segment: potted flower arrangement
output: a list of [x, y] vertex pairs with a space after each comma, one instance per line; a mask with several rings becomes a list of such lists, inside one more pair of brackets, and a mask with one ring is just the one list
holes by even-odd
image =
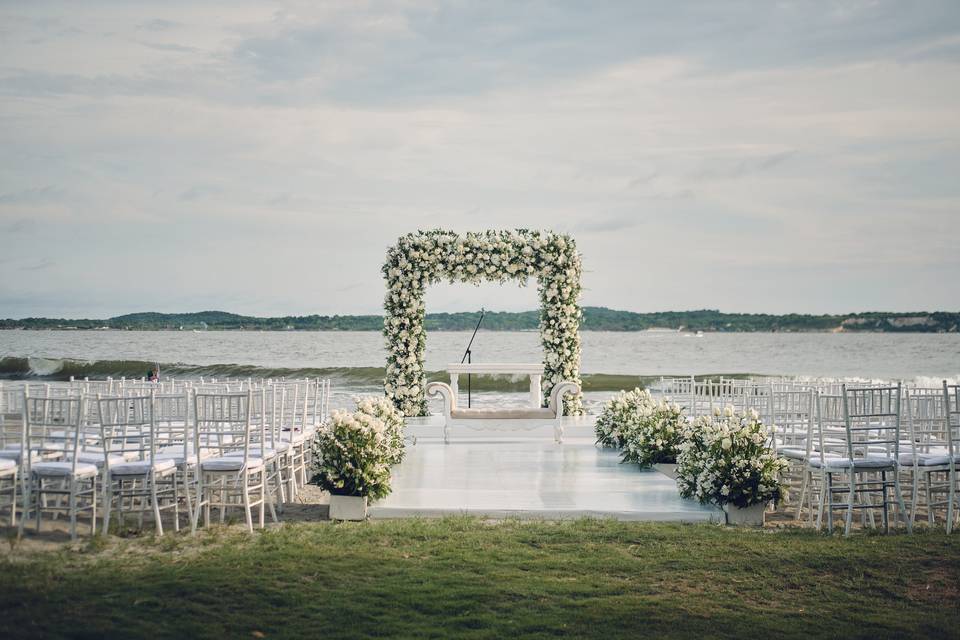
[[651, 466], [671, 477], [675, 477], [675, 464], [685, 419], [683, 409], [678, 405], [667, 400], [655, 400], [647, 390], [638, 388], [631, 391], [618, 393], [604, 406], [595, 426], [598, 444], [621, 449], [623, 462], [633, 462], [645, 468]]
[[765, 508], [771, 501], [776, 502], [781, 498], [783, 490], [780, 480], [781, 473], [787, 468], [787, 460], [777, 456], [768, 444], [772, 429], [763, 424], [755, 410], [740, 412], [728, 406], [723, 409], [716, 409], [713, 416], [700, 416], [684, 430], [684, 439], [679, 448], [677, 475], [677, 483], [682, 496], [697, 498], [700, 502], [717, 504], [725, 510], [728, 524], [743, 524], [762, 525]]
[[353, 412], [334, 411], [329, 422], [321, 427], [313, 444], [314, 460], [312, 482], [330, 493], [330, 518], [338, 520], [361, 520], [365, 518], [368, 500], [382, 498], [390, 493], [391, 467], [402, 459], [404, 454], [403, 417], [388, 399], [367, 398], [357, 400], [357, 410]]

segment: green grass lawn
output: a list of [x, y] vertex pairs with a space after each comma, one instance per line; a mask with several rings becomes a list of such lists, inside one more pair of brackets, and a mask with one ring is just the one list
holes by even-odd
[[348, 524], [317, 523], [295, 524], [251, 536], [220, 528], [199, 535], [90, 542], [84, 549], [25, 554], [16, 550], [0, 558], [0, 638], [33, 637], [324, 637], [393, 636], [408, 637], [647, 637], [807, 637], [960, 637], [960, 536], [929, 532], [912, 535], [858, 535], [845, 539], [796, 530], [739, 530], [708, 525], [645, 524], [590, 520], [560, 523], [508, 521], [494, 525], [467, 518], [409, 520]]

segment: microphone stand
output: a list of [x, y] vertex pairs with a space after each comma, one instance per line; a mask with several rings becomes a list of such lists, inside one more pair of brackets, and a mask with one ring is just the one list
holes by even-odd
[[[482, 307], [480, 317], [469, 342], [467, 348], [461, 361], [461, 365], [465, 361], [469, 364], [471, 363], [472, 355], [471, 347], [485, 314], [485, 311]], [[468, 371], [467, 378], [468, 402], [468, 408], [471, 408], [471, 375]]]

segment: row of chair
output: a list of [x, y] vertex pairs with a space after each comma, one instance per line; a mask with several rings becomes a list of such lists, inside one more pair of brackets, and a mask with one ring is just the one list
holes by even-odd
[[163, 512], [170, 510], [175, 531], [180, 529], [180, 510], [185, 509], [193, 532], [201, 520], [208, 526], [212, 507], [217, 509], [222, 522], [228, 509], [242, 508], [248, 528], [252, 530], [254, 510], [262, 528], [267, 508], [275, 522], [284, 502], [294, 500], [310, 478], [313, 436], [329, 410], [330, 383], [322, 380], [243, 380], [219, 382], [171, 381], [161, 384], [138, 381], [83, 381], [64, 386], [28, 384], [0, 390], [2, 425], [0, 432], [0, 496], [9, 496], [10, 524], [15, 524], [19, 507], [21, 534], [27, 519], [35, 519], [38, 531], [44, 513], [69, 516], [71, 538], [77, 538], [77, 517], [89, 515], [91, 532], [96, 532], [98, 504], [102, 512], [103, 528], [108, 531], [112, 514], [136, 513], [142, 525], [145, 513], [152, 513], [157, 533], [163, 534]]
[[705, 415], [722, 406], [757, 410], [766, 424], [776, 427], [770, 444], [791, 463], [784, 480], [798, 497], [790, 503], [798, 520], [807, 512], [811, 526], [833, 528], [835, 511], [843, 513], [845, 533], [850, 533], [854, 512], [860, 511], [863, 524], [874, 524], [878, 514], [885, 529], [889, 528], [891, 509], [909, 530], [924, 511], [929, 525], [941, 520], [950, 533], [960, 517], [960, 386], [944, 382], [940, 388], [925, 388], [893, 383], [806, 382], [780, 379], [699, 380], [690, 377], [662, 379], [652, 390], [687, 407], [690, 416]]

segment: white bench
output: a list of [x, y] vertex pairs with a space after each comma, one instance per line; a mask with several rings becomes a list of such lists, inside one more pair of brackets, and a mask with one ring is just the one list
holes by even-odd
[[[546, 407], [540, 407], [540, 376], [543, 372], [543, 365], [502, 365], [484, 364], [480, 365], [451, 365], [455, 368], [450, 371], [453, 384], [458, 384], [453, 376], [463, 373], [527, 373], [531, 376], [530, 401], [531, 406], [500, 409], [462, 409], [457, 406], [456, 387], [442, 382], [432, 382], [427, 385], [427, 395], [443, 397], [443, 442], [450, 443], [450, 427], [461, 426], [479, 430], [504, 431], [516, 429], [533, 429], [547, 425], [553, 425], [553, 437], [558, 443], [563, 442], [563, 395], [580, 393], [580, 385], [569, 380], [558, 383], [550, 394], [550, 404]], [[534, 395], [533, 379], [536, 375], [536, 395]], [[527, 371], [532, 368], [538, 369], [534, 371]]]

